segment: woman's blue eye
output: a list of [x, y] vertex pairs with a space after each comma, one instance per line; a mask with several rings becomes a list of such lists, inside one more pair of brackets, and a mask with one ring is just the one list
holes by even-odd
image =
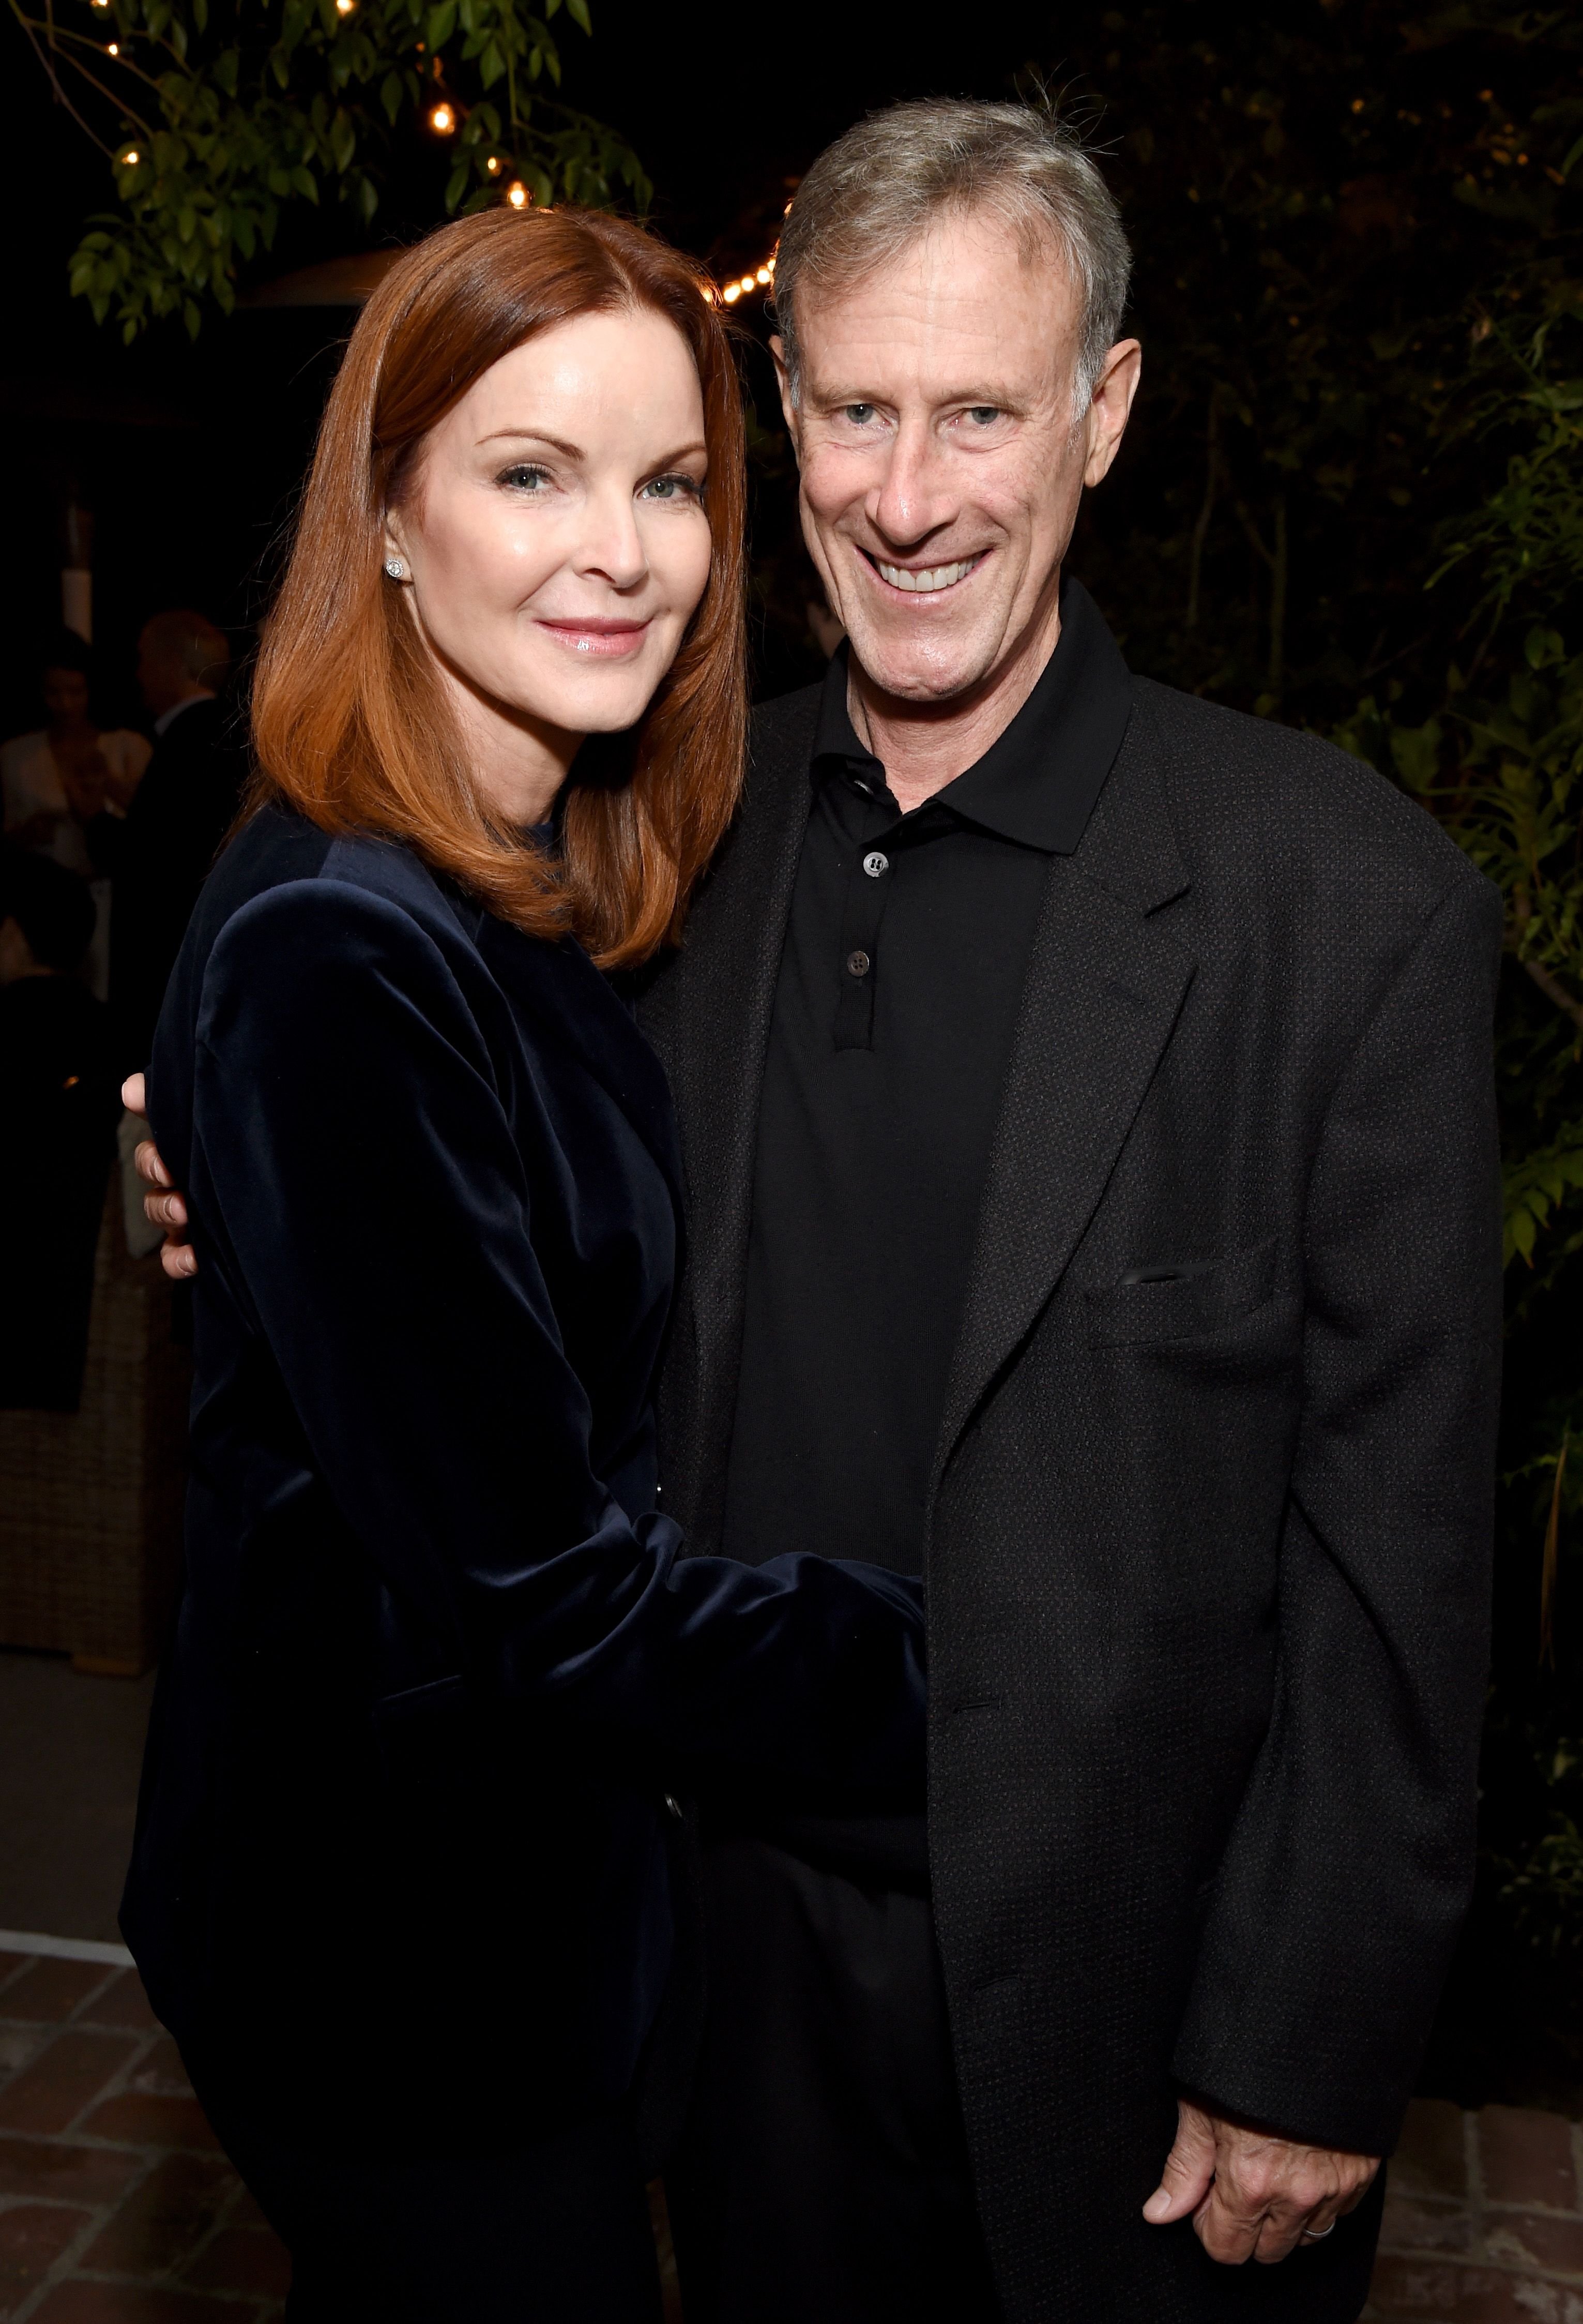
[[542, 467], [528, 464], [518, 464], [502, 472], [500, 481], [506, 485], [531, 493], [535, 493], [548, 481], [548, 471]]
[[698, 497], [701, 487], [695, 479], [685, 475], [670, 475], [653, 479], [643, 489], [645, 496], [667, 502]]

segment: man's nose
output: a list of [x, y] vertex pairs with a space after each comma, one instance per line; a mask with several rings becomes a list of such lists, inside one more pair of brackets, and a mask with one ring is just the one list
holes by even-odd
[[882, 479], [869, 497], [866, 513], [878, 530], [899, 549], [916, 543], [952, 520], [956, 512], [956, 497], [952, 489], [943, 457], [925, 414], [915, 419], [904, 418], [892, 442]]

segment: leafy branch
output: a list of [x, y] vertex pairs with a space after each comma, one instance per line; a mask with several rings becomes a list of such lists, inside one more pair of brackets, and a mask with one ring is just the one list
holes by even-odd
[[[179, 314], [195, 336], [207, 309], [232, 309], [239, 270], [272, 246], [284, 208], [335, 196], [365, 231], [373, 220], [396, 138], [426, 137], [455, 157], [443, 198], [446, 213], [471, 210], [509, 196], [520, 206], [566, 200], [608, 207], [620, 194], [642, 212], [652, 192], [635, 152], [615, 131], [560, 101], [561, 58], [549, 25], [562, 0], [544, 0], [542, 16], [512, 0], [264, 0], [262, 7], [216, 0], [72, 0], [85, 24], [58, 22], [58, 0], [32, 14], [28, 0], [8, 0], [59, 97], [111, 162], [118, 209], [94, 217], [70, 263], [71, 287], [102, 321], [113, 313], [130, 342], [154, 318]], [[586, 0], [565, 0], [567, 15], [586, 34], [591, 29]]]

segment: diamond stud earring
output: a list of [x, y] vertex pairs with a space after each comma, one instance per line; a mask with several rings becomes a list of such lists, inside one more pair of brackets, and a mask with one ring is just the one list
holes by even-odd
[[400, 558], [392, 557], [385, 559], [384, 569], [387, 576], [393, 580], [402, 580], [405, 576], [405, 566]]

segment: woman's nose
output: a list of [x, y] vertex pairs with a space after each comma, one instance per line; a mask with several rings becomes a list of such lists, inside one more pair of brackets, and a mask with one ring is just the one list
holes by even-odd
[[603, 577], [617, 589], [631, 589], [644, 579], [649, 566], [631, 500], [624, 492], [590, 501], [590, 521], [577, 561], [580, 571]]

